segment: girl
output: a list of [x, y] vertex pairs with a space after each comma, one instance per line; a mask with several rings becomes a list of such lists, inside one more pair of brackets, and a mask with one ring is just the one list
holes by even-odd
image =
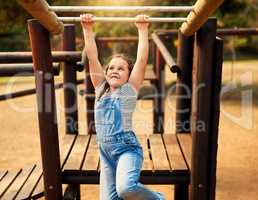
[[136, 61], [133, 67], [131, 60], [123, 55], [119, 54], [112, 57], [104, 72], [98, 58], [98, 54], [93, 31], [93, 22], [91, 14], [84, 14], [80, 16], [82, 25], [85, 43], [85, 51], [87, 55], [89, 63], [90, 75], [95, 91], [96, 96], [95, 107], [95, 123], [99, 148], [101, 165], [100, 182], [100, 200], [164, 200], [163, 194], [149, 190], [139, 182], [139, 178], [143, 160], [143, 154], [142, 149], [132, 129], [132, 115], [136, 105], [137, 94], [144, 79], [144, 75], [148, 57], [148, 17], [144, 15], [137, 15], [135, 24], [138, 30], [139, 41]]

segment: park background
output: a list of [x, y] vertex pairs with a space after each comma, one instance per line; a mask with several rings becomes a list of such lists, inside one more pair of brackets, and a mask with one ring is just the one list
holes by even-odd
[[[258, 147], [258, 35], [241, 37], [234, 36], [224, 37], [223, 88], [230, 86], [232, 88], [221, 96], [221, 108], [219, 134], [217, 181], [217, 192], [216, 196], [218, 200], [232, 199], [237, 200], [256, 200], [258, 195], [258, 156], [257, 152]], [[0, 169], [9, 169], [22, 167], [40, 161], [40, 149], [35, 95], [0, 102], [0, 154]], [[13, 0], [0, 2], [0, 51], [30, 51], [26, 20], [30, 18], [26, 11]], [[253, 27], [258, 27], [258, 0], [229, 0], [224, 2], [214, 14], [218, 19], [218, 28]], [[47, 2], [51, 5], [176, 5], [193, 5], [194, 1], [183, 0], [179, 1], [149, 1], [145, 0], [131, 1], [105, 1], [53, 0]], [[152, 133], [152, 123], [146, 127], [142, 126], [148, 122], [152, 122], [152, 106], [150, 101], [139, 101], [137, 105], [137, 111], [134, 116], [136, 133]], [[95, 30], [97, 36], [136, 36], [136, 29], [133, 24], [128, 25], [122, 24], [96, 23]], [[166, 97], [165, 120], [165, 133], [172, 134], [175, 128], [171, 122], [175, 117], [175, 110], [170, 108], [175, 106], [175, 93], [171, 92]], [[120, 45], [110, 45], [106, 52], [107, 56], [115, 52], [125, 52], [134, 56], [136, 45]], [[34, 87], [34, 77], [29, 78], [18, 78], [12, 88], [12, 92]], [[82, 194], [89, 199], [98, 199], [98, 186], [83, 186]], [[179, 23], [151, 24], [150, 32], [157, 29], [170, 29], [179, 28]], [[176, 77], [166, 68], [166, 85], [168, 90], [175, 83]], [[150, 186], [165, 193], [167, 198], [171, 198], [172, 186]], [[59, 127], [60, 137], [63, 137], [64, 129], [63, 111], [59, 105]], [[5, 94], [10, 78], [0, 78], [0, 94]], [[81, 50], [83, 46], [81, 27], [77, 25], [77, 50]], [[57, 50], [61, 49], [60, 37], [56, 36], [52, 38], [53, 49]], [[176, 50], [177, 42], [176, 38], [171, 40], [170, 49], [172, 54], [176, 59]], [[84, 126], [85, 114], [81, 112], [79, 117], [81, 122], [80, 132], [86, 132]], [[171, 17], [175, 16], [168, 13], [155, 13], [151, 15]], [[63, 105], [62, 90], [58, 90], [59, 104]], [[84, 98], [78, 98], [80, 108], [85, 108]], [[98, 11], [97, 16], [110, 15]], [[62, 82], [62, 76], [56, 78], [56, 82]], [[249, 97], [248, 103], [244, 103], [244, 97]], [[85, 73], [78, 73], [78, 77], [83, 77]], [[117, 15], [128, 15], [125, 13], [116, 13]], [[176, 16], [186, 16], [183, 14], [176, 14]], [[16, 110], [21, 108], [23, 112]]]

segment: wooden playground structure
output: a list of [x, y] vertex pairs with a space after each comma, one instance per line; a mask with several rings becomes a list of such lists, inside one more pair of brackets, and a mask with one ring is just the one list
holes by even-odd
[[[217, 37], [217, 22], [215, 18], [208, 18], [215, 9], [220, 5], [223, 1], [204, 1], [198, 0], [194, 6], [186, 9], [190, 13], [178, 32], [179, 45], [176, 64], [164, 43], [164, 39], [169, 33], [158, 31], [152, 34], [151, 43], [151, 51], [154, 56], [152, 63], [154, 68], [146, 72], [145, 79], [151, 82], [156, 91], [154, 96], [149, 99], [153, 101], [153, 134], [147, 133], [139, 138], [144, 151], [144, 161], [140, 179], [142, 183], [151, 184], [171, 184], [175, 186], [174, 195], [175, 200], [187, 199], [198, 200], [215, 199], [217, 145], [218, 133], [220, 92], [223, 55], [223, 41]], [[36, 199], [43, 196], [48, 200], [65, 199], [80, 199], [80, 184], [99, 184], [99, 175], [100, 171], [98, 150], [94, 126], [94, 89], [90, 80], [87, 62], [82, 67], [81, 60], [81, 52], [75, 52], [75, 25], [64, 25], [53, 11], [57, 8], [51, 10], [45, 1], [33, 1], [38, 3], [35, 10], [35, 4], [20, 0], [19, 2], [37, 19], [29, 20], [28, 24], [32, 53], [13, 53], [0, 54], [1, 63], [33, 62], [34, 72], [36, 83], [36, 89], [11, 96], [15, 97], [36, 92], [37, 96], [39, 127], [42, 158], [42, 165], [33, 165], [28, 168], [10, 172], [8, 170], [0, 172], [0, 199]], [[175, 121], [177, 126], [175, 135], [164, 133], [164, 72], [165, 64], [169, 66], [171, 71], [177, 75], [176, 106], [177, 111], [187, 110], [187, 112], [177, 112]], [[87, 121], [88, 133], [79, 133], [77, 126], [72, 126], [67, 122], [72, 119], [73, 125], [78, 123], [78, 108], [70, 113], [69, 108], [77, 105], [77, 86], [80, 82], [85, 84], [85, 99], [87, 103]], [[66, 128], [66, 135], [62, 141], [58, 141], [58, 133], [56, 115], [55, 88], [64, 88]], [[63, 32], [63, 50], [59, 52], [51, 52], [50, 33], [58, 34]], [[54, 67], [53, 62], [64, 62], [63, 72], [64, 78], [64, 84], [55, 85], [54, 76], [58, 74], [60, 69]], [[9, 69], [0, 68], [0, 72], [6, 76], [13, 75], [17, 69]], [[85, 69], [85, 80], [77, 80], [76, 71]], [[181, 21], [181, 19], [169, 19], [165, 20], [150, 18], [150, 22], [168, 22]], [[110, 21], [134, 21], [134, 18], [127, 19], [106, 19]], [[107, 41], [102, 38], [96, 38], [98, 45]], [[66, 190], [62, 192], [62, 184], [68, 184]], [[27, 64], [25, 70], [31, 70], [31, 65]], [[190, 97], [185, 87], [191, 88]], [[102, 18], [96, 18], [96, 21], [106, 21]], [[1, 101], [9, 98], [0, 96]], [[73, 92], [67, 85], [72, 85]], [[74, 18], [68, 20], [79, 21]], [[205, 126], [200, 128], [200, 124]]]

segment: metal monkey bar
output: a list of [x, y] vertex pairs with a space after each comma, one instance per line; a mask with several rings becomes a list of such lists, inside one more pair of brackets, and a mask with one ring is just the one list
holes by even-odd
[[122, 12], [120, 11], [127, 12], [188, 12], [193, 10], [193, 6], [49, 6], [50, 10], [55, 12], [57, 13], [62, 12], [92, 12], [99, 11], [118, 12]]
[[[93, 21], [96, 22], [136, 22], [136, 17], [93, 17]], [[168, 17], [164, 18], [160, 17], [149, 17], [147, 21], [150, 22], [165, 22], [169, 23], [176, 22], [185, 22], [186, 20], [186, 18], [180, 17]], [[58, 17], [59, 20], [63, 22], [79, 22], [81, 21], [80, 17]]]
[[[188, 36], [192, 35], [206, 22], [208, 18], [223, 2], [223, 0], [197, 0], [193, 6], [94, 6], [88, 7], [80, 6], [82, 7], [68, 6], [49, 6], [45, 0], [36, 0], [32, 1], [24, 0], [17, 0], [34, 18], [38, 19], [45, 28], [50, 32], [54, 34], [60, 34], [63, 30], [63, 25], [61, 21], [70, 22], [75, 22], [81, 20], [77, 17], [60, 17], [59, 19], [55, 12], [73, 12], [83, 12], [103, 10], [106, 11], [140, 11], [145, 12], [149, 11], [164, 12], [173, 12], [190, 11], [187, 18], [160, 18], [150, 17], [149, 22], [183, 22], [180, 28], [180, 30], [184, 35]], [[123, 17], [125, 18], [117, 17], [95, 17], [93, 21], [110, 22], [134, 22], [136, 18], [130, 17]]]

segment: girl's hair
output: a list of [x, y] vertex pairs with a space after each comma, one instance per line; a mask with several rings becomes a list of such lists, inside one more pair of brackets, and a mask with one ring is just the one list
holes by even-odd
[[[128, 78], [129, 78], [134, 65], [133, 66], [133, 62], [131, 58], [123, 54], [116, 54], [112, 55], [108, 60], [109, 60], [109, 63], [112, 59], [117, 58], [121, 58], [127, 62], [128, 66], [129, 74]], [[97, 99], [101, 99], [100, 98], [110, 86], [109, 85], [107, 81], [104, 86], [104, 89], [103, 90], [97, 98]], [[107, 71], [109, 67], [109, 65], [108, 63], [105, 67], [105, 74], [107, 74]]]
[[[113, 55], [108, 59], [109, 61], [109, 62], [114, 58], [121, 58], [126, 61], [128, 65], [129, 75], [129, 77], [133, 68], [133, 62], [131, 58], [126, 55], [122, 54], [115, 54]], [[109, 67], [109, 64], [107, 64], [105, 68], [105, 72], [106, 74]]]

